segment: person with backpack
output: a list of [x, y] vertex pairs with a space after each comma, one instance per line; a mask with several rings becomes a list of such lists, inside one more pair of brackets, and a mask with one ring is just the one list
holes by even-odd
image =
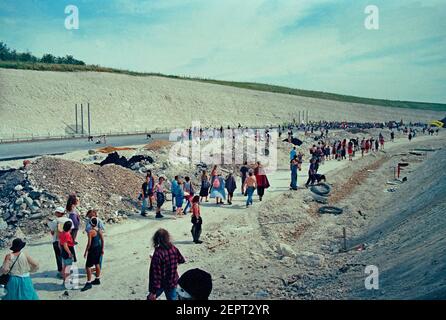
[[48, 223], [49, 230], [52, 236], [52, 243], [55, 256], [58, 273], [58, 277], [63, 278], [62, 271], [62, 264], [61, 249], [59, 245], [59, 230], [63, 230], [63, 226], [66, 221], [72, 221], [66, 216], [64, 207], [56, 207], [55, 214], [56, 218]]
[[225, 186], [225, 182], [221, 174], [219, 174], [213, 179], [211, 192], [210, 197], [216, 199], [216, 203], [217, 205], [222, 204], [224, 204], [223, 199], [226, 199]]
[[167, 300], [177, 300], [176, 288], [177, 288], [179, 276], [178, 273], [178, 265], [186, 262], [180, 251], [172, 244], [170, 235], [168, 231], [164, 229], [158, 229], [152, 239], [155, 250], [151, 258], [149, 273], [149, 288], [147, 298], [147, 300], [155, 300], [164, 292]]
[[[93, 227], [91, 223], [91, 219], [94, 218], [98, 219], [97, 220], [97, 227], [103, 234], [105, 231], [105, 226], [103, 222], [98, 216], [98, 214], [96, 210], [92, 209], [90, 210], [88, 210], [87, 213], [86, 218], [87, 216], [88, 221], [86, 224], [85, 231], [87, 235], [92, 228], [93, 230]], [[100, 260], [100, 267], [102, 271], [102, 267], [103, 255], [101, 255]], [[93, 267], [92, 269], [93, 273], [95, 271]]]
[[211, 186], [210, 183], [209, 178], [206, 171], [204, 169], [202, 172], [201, 178], [200, 197], [200, 201], [201, 203], [204, 197], [205, 199], [205, 201], [208, 202], [209, 190]]
[[71, 194], [68, 198], [66, 208], [66, 212], [67, 212], [69, 216], [68, 217], [72, 222], [71, 236], [75, 245], [77, 244], [76, 240], [79, 229], [81, 220], [80, 215], [76, 208], [79, 206], [80, 202], [79, 198], [74, 194]]
[[[85, 265], [87, 276], [87, 281], [85, 285], [81, 290], [83, 292], [92, 288], [93, 285], [100, 285], [100, 280], [101, 270], [100, 263], [101, 257], [104, 253], [104, 239], [102, 231], [98, 227], [98, 222], [97, 218], [93, 217], [90, 221], [92, 228], [88, 233], [88, 240], [84, 255], [84, 258], [86, 258], [86, 265]], [[92, 275], [92, 267], [96, 267], [95, 268], [96, 277], [94, 281], [91, 281]]]
[[193, 242], [197, 244], [201, 244], [203, 242], [199, 240], [202, 230], [202, 220], [200, 210], [199, 199], [200, 201], [199, 196], [195, 196], [192, 200], [192, 214], [191, 219], [192, 227], [191, 231], [193, 238]]
[[30, 275], [38, 270], [39, 266], [37, 262], [30, 257], [23, 249], [27, 244], [19, 238], [14, 239], [10, 248], [12, 252], [6, 255], [0, 270], [0, 281], [3, 286], [5, 284], [6, 294], [1, 300], [40, 300], [34, 288]]

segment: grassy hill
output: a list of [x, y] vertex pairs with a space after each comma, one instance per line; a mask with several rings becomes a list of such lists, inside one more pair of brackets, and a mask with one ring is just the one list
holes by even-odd
[[366, 98], [346, 95], [323, 92], [297, 89], [281, 86], [258, 83], [225, 81], [219, 80], [199, 78], [184, 77], [173, 75], [167, 75], [156, 73], [142, 73], [126, 70], [122, 70], [93, 65], [54, 64], [13, 61], [0, 61], [0, 68], [20, 69], [29, 70], [48, 71], [71, 72], [89, 71], [94, 72], [105, 72], [130, 75], [133, 76], [154, 76], [202, 82], [260, 91], [285, 94], [321, 99], [338, 101], [343, 102], [356, 103], [380, 106], [426, 110], [439, 111], [446, 111], [446, 104], [436, 103], [416, 102]]

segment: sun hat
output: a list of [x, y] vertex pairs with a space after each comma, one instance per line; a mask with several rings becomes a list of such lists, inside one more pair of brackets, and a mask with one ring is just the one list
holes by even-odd
[[65, 213], [65, 208], [64, 208], [60, 206], [55, 209], [55, 213]]
[[13, 240], [12, 245], [10, 248], [10, 249], [13, 253], [21, 251], [24, 248], [26, 244], [27, 243], [22, 240], [23, 239], [17, 238]]

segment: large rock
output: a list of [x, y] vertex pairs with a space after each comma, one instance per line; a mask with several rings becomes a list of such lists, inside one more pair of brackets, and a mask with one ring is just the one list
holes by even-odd
[[279, 248], [280, 254], [286, 257], [296, 257], [296, 254], [292, 248], [288, 245], [284, 243], [280, 243]]
[[19, 206], [23, 204], [24, 203], [24, 199], [21, 197], [19, 198], [17, 198], [15, 202], [15, 205]]
[[42, 194], [40, 192], [36, 191], [31, 191], [30, 193], [29, 191], [29, 196], [32, 200], [36, 200], [40, 199], [40, 198]]
[[33, 205], [33, 201], [30, 197], [26, 196], [25, 198], [24, 196], [24, 201], [27, 205], [27, 206], [31, 208]]
[[16, 185], [14, 188], [15, 191], [22, 191], [23, 190], [23, 186], [21, 185]]
[[34, 200], [33, 202], [33, 206], [39, 207], [40, 209], [41, 205], [41, 202], [38, 200]]
[[32, 214], [30, 217], [31, 220], [38, 219], [43, 217], [43, 213], [39, 212], [39, 213]]
[[8, 228], [8, 224], [2, 219], [0, 217], [0, 230], [6, 230]]
[[296, 255], [296, 262], [300, 264], [303, 264], [307, 266], [315, 267], [319, 267], [323, 265], [325, 261], [325, 257], [321, 255], [308, 252], [302, 252]]

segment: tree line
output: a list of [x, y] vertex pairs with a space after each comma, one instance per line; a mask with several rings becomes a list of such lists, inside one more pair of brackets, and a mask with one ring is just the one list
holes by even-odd
[[0, 60], [7, 61], [14, 61], [35, 63], [58, 64], [81, 65], [86, 65], [83, 61], [75, 59], [72, 55], [67, 55], [64, 57], [58, 57], [51, 54], [44, 54], [41, 58], [35, 57], [30, 51], [24, 52], [18, 52], [14, 49], [9, 48], [5, 43], [0, 41]]

